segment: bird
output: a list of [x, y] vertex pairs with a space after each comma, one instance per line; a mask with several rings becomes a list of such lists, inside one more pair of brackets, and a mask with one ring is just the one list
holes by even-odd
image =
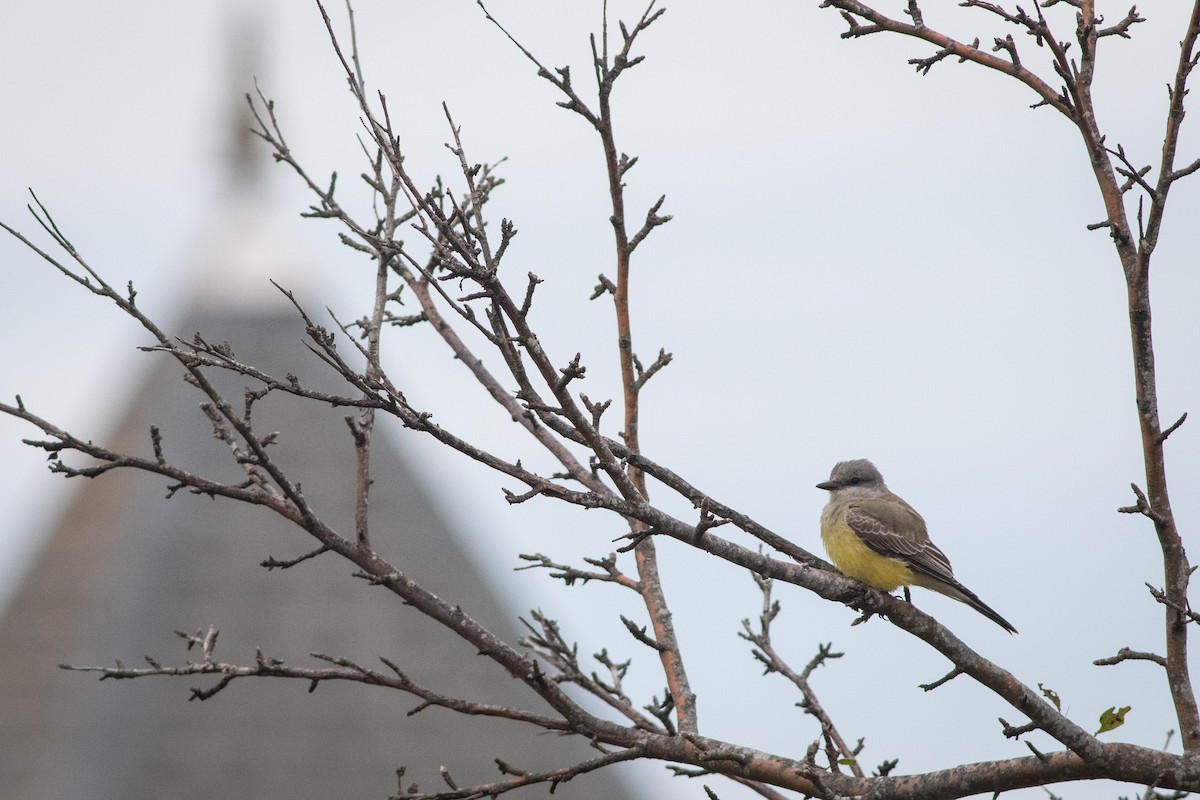
[[838, 462], [832, 469], [829, 480], [816, 484], [816, 488], [830, 491], [830, 497], [821, 514], [821, 538], [826, 551], [836, 567], [844, 574], [885, 592], [912, 585], [924, 587], [965, 603], [1011, 633], [1017, 633], [1016, 628], [955, 578], [949, 559], [929, 538], [925, 521], [907, 502], [889, 490], [876, 466], [866, 458]]

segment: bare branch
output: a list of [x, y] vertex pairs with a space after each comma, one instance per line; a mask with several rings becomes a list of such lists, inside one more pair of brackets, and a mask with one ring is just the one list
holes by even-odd
[[1145, 181], [1144, 177], [1151, 169], [1149, 165], [1139, 168], [1135, 167], [1128, 159], [1123, 147], [1119, 145], [1116, 151], [1106, 147], [1107, 152], [1116, 156], [1124, 166], [1116, 169], [1118, 173], [1127, 179], [1127, 183], [1120, 189], [1123, 193], [1136, 184], [1141, 187], [1152, 200], [1157, 198], [1157, 191]]
[[1093, 664], [1097, 666], [1105, 666], [1118, 664], [1124, 661], [1131, 660], [1141, 660], [1150, 661], [1164, 667], [1166, 666], [1166, 659], [1162, 656], [1152, 653], [1136, 651], [1123, 647], [1113, 656], [1094, 660]]
[[435, 792], [431, 793], [402, 791], [391, 796], [390, 800], [459, 800], [467, 798], [495, 797], [513, 790], [534, 784], [549, 783], [552, 791], [557, 786], [577, 776], [613, 764], [637, 759], [646, 755], [643, 747], [634, 747], [628, 749], [610, 752], [571, 766], [543, 772], [518, 772], [497, 758], [502, 773], [513, 775], [510, 779], [458, 789], [448, 777], [448, 773], [443, 766], [443, 776], [452, 790], [448, 792]]
[[1146, 19], [1138, 14], [1136, 6], [1132, 6], [1123, 19], [1111, 26], [1097, 30], [1096, 37], [1101, 38], [1115, 35], [1126, 39], [1130, 39], [1129, 29], [1132, 25], [1146, 21]]
[[520, 643], [534, 652], [557, 670], [550, 678], [556, 684], [574, 684], [617, 711], [632, 723], [636, 729], [652, 732], [674, 734], [668, 720], [661, 727], [639, 712], [622, 687], [622, 681], [630, 662], [615, 664], [604, 650], [593, 657], [610, 672], [611, 684], [601, 680], [595, 672], [585, 673], [578, 660], [577, 646], [564, 638], [558, 622], [535, 610], [530, 615], [533, 623], [520, 619], [530, 635], [523, 638]]
[[820, 645], [817, 652], [802, 671], [798, 673], [793, 670], [774, 648], [770, 634], [770, 626], [781, 610], [779, 603], [771, 598], [773, 581], [756, 575], [752, 575], [763, 596], [763, 604], [757, 631], [752, 627], [748, 618], [742, 621], [743, 630], [739, 636], [755, 645], [757, 649], [751, 652], [764, 666], [764, 674], [777, 673], [788, 679], [801, 692], [803, 699], [799, 707], [818, 720], [823, 734], [829, 741], [834, 754], [830, 758], [831, 769], [839, 762], [847, 762], [855, 776], [862, 778], [864, 774], [856, 758], [861, 747], [854, 749], [850, 748], [840, 734], [809, 683], [809, 678], [813, 672], [829, 660], [840, 658], [844, 654], [832, 652], [832, 643]]
[[[630, 239], [629, 246], [630, 253], [636, 249], [641, 242], [657, 227], [663, 225], [672, 220], [672, 215], [661, 216], [657, 213], [665, 201], [665, 195], [662, 195], [648, 211], [642, 228]], [[620, 172], [624, 173], [632, 164], [632, 160], [628, 165], [624, 165]]]
[[323, 544], [317, 548], [293, 559], [283, 560], [278, 560], [270, 556], [259, 564], [269, 570], [276, 569], [288, 569], [315, 557], [330, 551], [330, 548]]
[[1173, 433], [1182, 426], [1187, 419], [1188, 415], [1185, 411], [1178, 420], [1161, 432], [1157, 438], [1157, 444], [1161, 445]]
[[[891, 32], [925, 41], [937, 46], [940, 50], [931, 58], [909, 60], [920, 72], [926, 73], [933, 64], [949, 56], [958, 56], [960, 60], [972, 62], [1015, 78], [1039, 95], [1041, 101], [1036, 105], [1049, 105], [1070, 119], [1075, 120], [1075, 111], [1071, 99], [1064, 93], [1057, 92], [1043, 79], [1011, 59], [1006, 60], [981, 50], [977, 41], [972, 46], [954, 39], [930, 27], [924, 22], [910, 24], [891, 18], [856, 0], [825, 0], [820, 6], [839, 9], [852, 27], [842, 34], [842, 38], [854, 38], [878, 32]], [[1042, 23], [1033, 21], [1023, 22], [1020, 15], [1010, 15], [994, 4], [966, 0], [962, 5], [984, 8], [1016, 24], [1021, 24], [1041, 40], [1048, 39]], [[860, 23], [860, 19], [871, 23], [867, 26]]]
[[964, 673], [957, 665], [956, 667], [942, 677], [930, 683], [922, 684], [918, 686], [924, 691], [931, 691], [937, 688]]
[[586, 563], [604, 570], [603, 572], [587, 571], [555, 562], [543, 554], [535, 554], [520, 554], [519, 558], [530, 563], [525, 566], [514, 568], [518, 571], [540, 568], [551, 570], [550, 577], [563, 581], [565, 585], [571, 586], [578, 582], [585, 584], [591, 581], [615, 583], [635, 591], [640, 591], [640, 586], [637, 581], [624, 574], [616, 566], [616, 553], [602, 559], [585, 558]]
[[1157, 523], [1161, 523], [1165, 521], [1165, 517], [1157, 511], [1153, 509], [1144, 491], [1135, 484], [1131, 484], [1131, 489], [1134, 493], [1137, 501], [1135, 505], [1131, 506], [1121, 507], [1117, 509], [1119, 513], [1135, 513], [1144, 515]]
[[1179, 603], [1169, 598], [1166, 591], [1157, 588], [1148, 583], [1143, 585], [1145, 585], [1150, 592], [1153, 598], [1159, 603], [1174, 611], [1182, 618], [1189, 622], [1196, 622], [1200, 623], [1200, 613], [1194, 612], [1190, 609], [1190, 604], [1184, 603]]

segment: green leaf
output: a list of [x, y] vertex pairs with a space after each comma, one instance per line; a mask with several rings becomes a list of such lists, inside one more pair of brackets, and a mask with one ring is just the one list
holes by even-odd
[[1129, 705], [1118, 709], [1111, 707], [1100, 715], [1100, 728], [1097, 730], [1096, 735], [1112, 730], [1124, 724], [1125, 715], [1132, 709]]
[[1047, 699], [1061, 712], [1061, 703], [1060, 698], [1057, 692], [1051, 689], [1045, 688], [1042, 683], [1038, 683], [1038, 688]]
[[857, 764], [856, 759], [852, 758], [842, 758], [837, 761], [838, 764], [846, 766], [851, 766]]

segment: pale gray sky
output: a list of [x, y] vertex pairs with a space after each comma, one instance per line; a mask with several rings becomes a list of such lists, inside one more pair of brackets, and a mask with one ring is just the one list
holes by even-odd
[[[914, 601], [1025, 681], [1057, 688], [1069, 714], [1087, 728], [1108, 706], [1133, 705], [1125, 727], [1105, 736], [1158, 747], [1174, 724], [1158, 670], [1149, 665], [1090, 666], [1122, 646], [1158, 650], [1163, 618], [1142, 584], [1162, 582], [1156, 543], [1148, 522], [1114, 513], [1141, 477], [1122, 277], [1107, 236], [1084, 229], [1104, 215], [1077, 133], [1050, 109], [1028, 110], [1033, 93], [1001, 77], [948, 60], [920, 79], [905, 62], [932, 49], [885, 36], [845, 43], [841, 18], [811, 2], [675, 3], [641, 42], [647, 61], [623, 79], [615, 95], [621, 148], [642, 160], [627, 177], [634, 219], [662, 192], [675, 219], [637, 252], [634, 341], [645, 359], [665, 346], [677, 359], [646, 391], [642, 433], [645, 450], [722, 499], [817, 553], [821, 491], [812, 488], [838, 459], [872, 457], [892, 487], [920, 510], [963, 581], [1022, 630], [1012, 638], [966, 607], [918, 589]], [[25, 188], [32, 185], [80, 250], [115, 284], [134, 280], [142, 306], [168, 322], [199, 292], [206, 236], [221, 200], [229, 97], [252, 87], [227, 69], [232, 15], [219, 4], [57, 0], [0, 10], [0, 218], [32, 235]], [[536, 320], [556, 359], [583, 352], [592, 398], [614, 395], [615, 350], [609, 306], [585, 299], [612, 255], [598, 142], [472, 3], [359, 2], [356, 6], [368, 83], [384, 91], [417, 175], [451, 174], [440, 102], [449, 103], [474, 162], [509, 157], [495, 209], [518, 223], [508, 269], [545, 278]], [[816, 689], [848, 737], [867, 736], [866, 764], [898, 756], [903, 773], [1029, 753], [1000, 735], [994, 718], [1021, 719], [987, 692], [961, 679], [928, 696], [915, 687], [946, 672], [942, 657], [881, 621], [850, 629], [852, 613], [782, 585], [778, 640], [799, 665], [827, 640], [848, 655], [819, 674]], [[100, 439], [148, 363], [137, 328], [6, 239], [0, 241], [0, 390], [81, 435]], [[708, 734], [799, 756], [816, 731], [780, 679], [761, 678], [736, 630], [759, 606], [751, 579], [716, 560], [664, 542], [662, 564]], [[591, 515], [534, 503], [508, 510], [496, 478], [414, 442], [429, 461], [428, 483], [450, 504], [521, 607], [557, 610], [586, 653], [604, 646], [639, 656], [641, 691], [660, 692], [662, 679], [610, 616], [586, 612], [613, 599], [603, 586], [563, 589], [538, 574], [506, 572], [518, 552], [538, 548], [562, 560], [607, 553], [618, 527]], [[300, 158], [319, 176], [338, 169], [343, 190], [362, 204], [357, 117], [314, 5], [263, 1], [266, 57], [258, 73]], [[1164, 424], [1199, 406], [1197, 179], [1176, 186], [1154, 267], [1155, 329]], [[1142, 164], [1156, 159], [1184, 9], [1153, 8], [1131, 41], [1105, 39], [1097, 78], [1100, 124]], [[64, 504], [71, 488], [45, 472], [40, 454], [18, 444], [32, 429], [0, 418], [0, 595], [37, 547], [34, 533]], [[442, 351], [420, 352], [397, 338], [389, 362], [411, 399], [437, 410], [444, 425], [512, 448], [520, 443]], [[319, 302], [357, 317], [369, 276], [360, 257], [338, 248], [332, 223], [299, 220], [309, 201], [282, 168], [268, 168], [281, 224], [331, 289]], [[572, 64], [578, 85], [589, 84], [587, 33], [598, 26], [600, 4], [494, 1], [489, 6], [548, 65]], [[1200, 446], [1191, 423], [1170, 439], [1174, 507], [1186, 537], [1200, 522]], [[968, 40], [1010, 32], [955, 8], [948, 31]], [[1056, 787], [1070, 798], [1113, 797], [1116, 787]], [[1200, 154], [1193, 116], [1181, 142], [1182, 163]], [[701, 797], [699, 785], [672, 782], [677, 797]], [[633, 17], [640, 5], [616, 1], [611, 16]], [[1031, 66], [1040, 53], [1018, 39]], [[659, 493], [667, 508], [692, 513]]]

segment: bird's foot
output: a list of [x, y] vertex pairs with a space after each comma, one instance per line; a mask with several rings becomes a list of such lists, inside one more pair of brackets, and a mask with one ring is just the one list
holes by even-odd
[[861, 612], [861, 616], [851, 622], [852, 626], [861, 624], [876, 616], [883, 616], [882, 605], [879, 598], [882, 593], [864, 584], [858, 584], [852, 592], [848, 593], [845, 598], [840, 598], [847, 605]]

